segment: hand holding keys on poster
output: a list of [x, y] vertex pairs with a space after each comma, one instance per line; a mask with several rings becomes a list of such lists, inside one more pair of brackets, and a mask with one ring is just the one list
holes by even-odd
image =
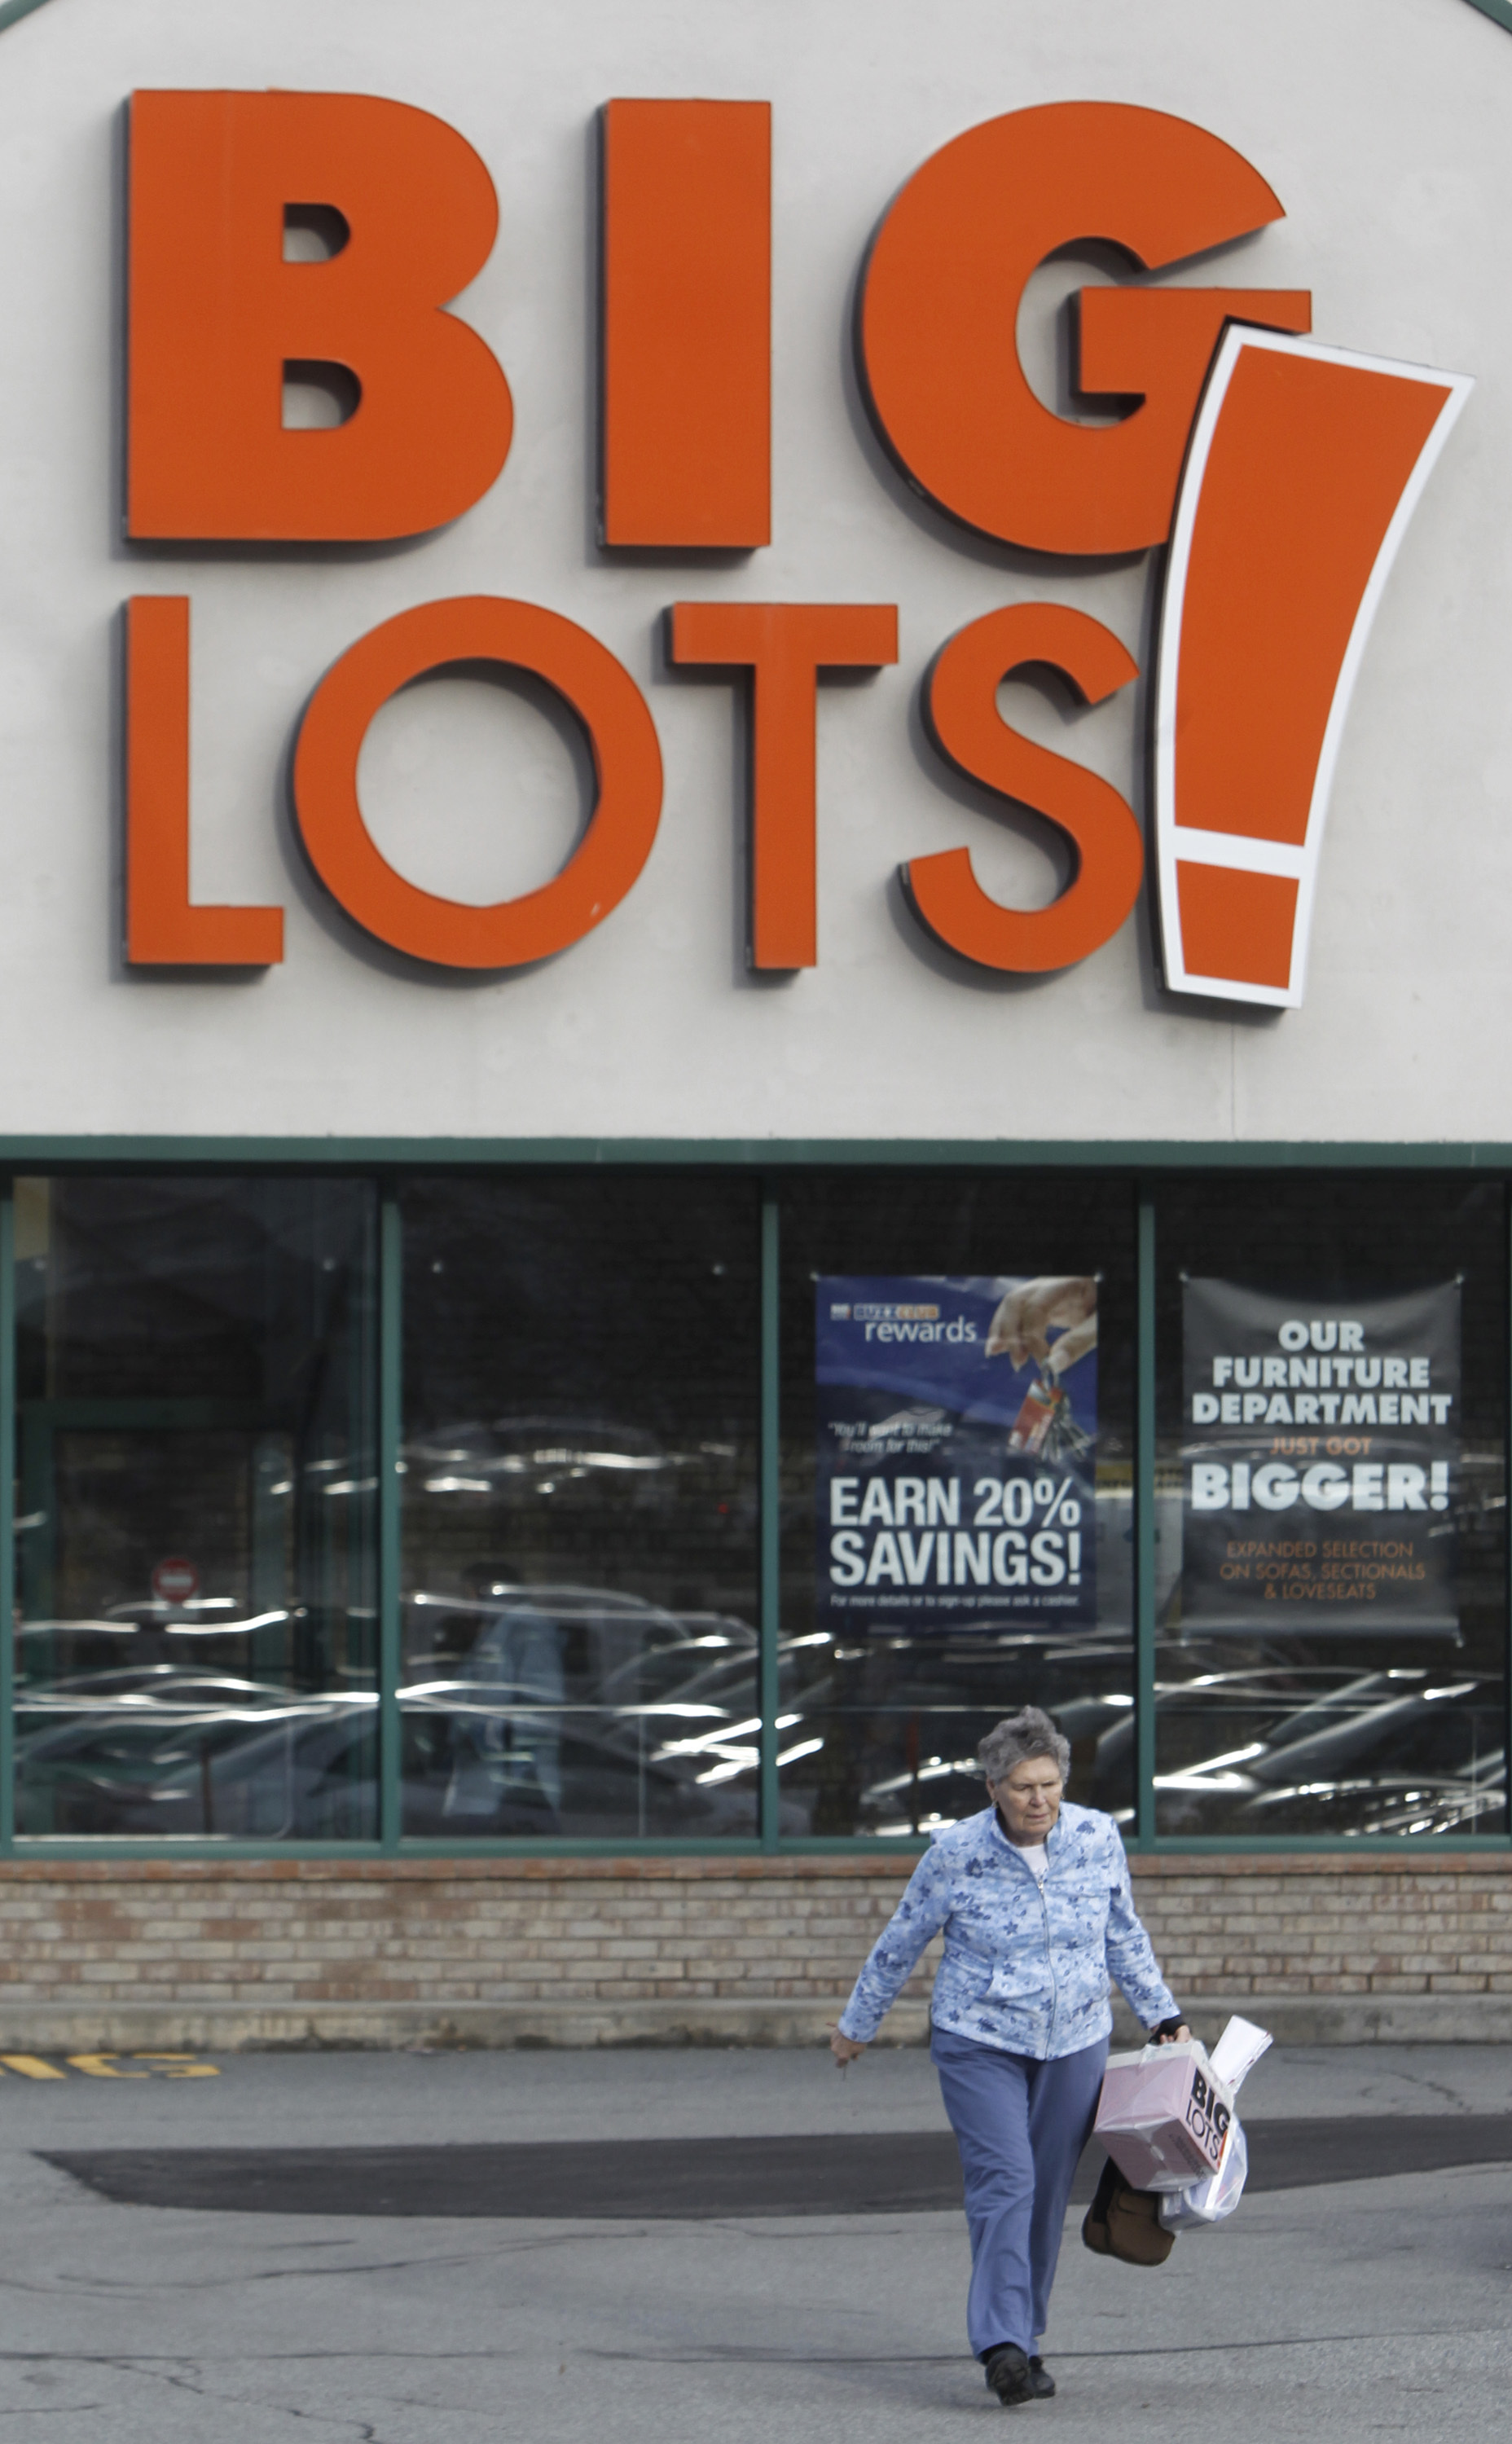
[[[1042, 1277], [1011, 1284], [1000, 1302], [988, 1328], [985, 1351], [989, 1358], [1006, 1354], [1015, 1369], [1023, 1368], [1031, 1358], [1049, 1373], [1061, 1374], [1097, 1343], [1097, 1283], [1094, 1277]], [[1052, 1345], [1047, 1335], [1053, 1327], [1064, 1327], [1059, 1340]]]

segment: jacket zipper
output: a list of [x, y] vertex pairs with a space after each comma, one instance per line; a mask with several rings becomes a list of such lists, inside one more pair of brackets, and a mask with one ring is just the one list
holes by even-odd
[[1053, 2042], [1059, 2007], [1059, 1984], [1055, 1965], [1045, 1890], [1049, 1872], [1049, 1855], [1046, 1848], [1046, 1871], [1044, 1879], [1035, 1879], [1042, 1907], [1047, 1961], [1052, 1982], [1052, 2003], [1049, 2031], [1047, 2037], [1047, 2060], [1049, 2045]]
[[1049, 1851], [1046, 1845], [1046, 1868], [1044, 1879], [1035, 1876], [1020, 1854], [1020, 1862], [1035, 1883], [1042, 1907], [1047, 1965], [1052, 1981], [1052, 2002], [1045, 2060], [1049, 2060], [1048, 2046], [1054, 2036], [1059, 2006], [1059, 1983], [1056, 1972], [1045, 1892], [1050, 1867]]

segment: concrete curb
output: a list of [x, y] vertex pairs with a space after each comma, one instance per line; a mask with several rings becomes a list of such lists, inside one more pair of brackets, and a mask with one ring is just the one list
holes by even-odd
[[1512, 1994], [1454, 1992], [1440, 1994], [1317, 1994], [1196, 1996], [1185, 1999], [1193, 2031], [1207, 2042], [1214, 2041], [1228, 2016], [1235, 2012], [1268, 2029], [1279, 2043], [1291, 2046], [1349, 2046], [1366, 2044], [1504, 2044], [1512, 2042]]
[[[0, 2050], [41, 2054], [182, 2048], [209, 2052], [292, 2049], [515, 2048], [632, 2046], [818, 2046], [844, 1999], [819, 2000], [698, 1999], [610, 2005], [352, 2004], [260, 2009], [241, 2005], [101, 2005], [86, 1998], [44, 2006], [0, 2005]], [[1459, 1993], [1437, 1996], [1202, 1996], [1189, 2005], [1193, 2031], [1210, 2043], [1232, 2011], [1266, 2027], [1280, 2043], [1296, 2046], [1512, 2042], [1512, 1997]], [[927, 2005], [912, 2000], [894, 2007], [879, 2042], [888, 2046], [922, 2046], [928, 2039]], [[1115, 2045], [1137, 2046], [1141, 2033], [1121, 2005], [1116, 2010]]]
[[[78, 2003], [40, 2006], [0, 2005], [0, 2051], [61, 2052], [182, 2047], [204, 2051], [344, 2048], [401, 2049], [407, 2046], [520, 2048], [666, 2046], [818, 2046], [844, 2002], [843, 1995], [827, 2001], [761, 2002], [710, 1999], [564, 2005], [451, 2003], [416, 2004], [343, 2004], [260, 2009], [245, 2005], [131, 2005]], [[896, 2006], [888, 2022], [888, 2043], [919, 2044], [927, 2041], [927, 2007], [916, 2001]]]

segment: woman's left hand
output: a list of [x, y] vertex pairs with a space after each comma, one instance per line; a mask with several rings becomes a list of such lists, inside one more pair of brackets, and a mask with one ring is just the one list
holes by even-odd
[[1183, 2023], [1173, 2031], [1156, 2035], [1155, 2042], [1159, 2045], [1189, 2041], [1191, 2033], [1189, 2026]]

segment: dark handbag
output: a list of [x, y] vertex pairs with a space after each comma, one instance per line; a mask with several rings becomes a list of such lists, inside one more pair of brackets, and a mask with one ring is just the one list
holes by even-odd
[[1153, 2193], [1133, 2189], [1111, 2157], [1106, 2160], [1098, 2185], [1080, 2230], [1084, 2246], [1091, 2251], [1140, 2267], [1152, 2267], [1163, 2263], [1170, 2254], [1176, 2235], [1159, 2222], [1159, 2196]]

